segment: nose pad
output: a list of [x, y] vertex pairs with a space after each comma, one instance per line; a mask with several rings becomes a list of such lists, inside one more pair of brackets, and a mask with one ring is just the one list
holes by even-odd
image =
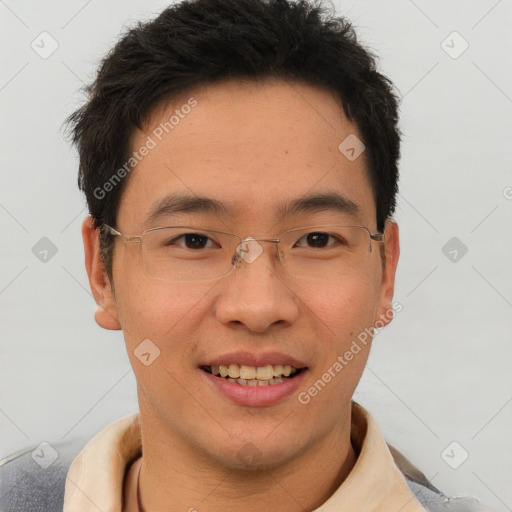
[[[258, 243], [258, 239], [248, 237], [240, 242], [231, 260], [231, 264], [236, 267], [239, 267], [243, 261], [247, 263], [254, 263], [264, 251], [263, 247]], [[282, 260], [277, 241], [265, 239], [265, 241], [272, 242], [276, 245], [277, 259], [281, 262]]]
[[234, 267], [237, 267], [241, 265], [242, 259], [237, 252], [235, 252], [232, 257], [231, 261], [231, 265]]

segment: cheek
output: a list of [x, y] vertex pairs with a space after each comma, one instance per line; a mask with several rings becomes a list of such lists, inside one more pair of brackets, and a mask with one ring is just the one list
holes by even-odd
[[315, 363], [311, 368], [311, 377], [298, 396], [299, 403], [309, 408], [311, 418], [322, 416], [322, 428], [329, 430], [340, 420], [340, 409], [332, 406], [335, 404], [349, 404], [360, 379], [367, 361], [371, 345], [371, 328], [378, 303], [378, 293], [375, 289], [375, 281], [372, 274], [342, 280], [323, 288], [322, 293], [317, 293], [309, 305], [311, 310], [310, 317], [314, 319], [314, 329], [316, 336]]
[[363, 275], [342, 279], [319, 288], [315, 293], [308, 293], [304, 291], [304, 297], [310, 297], [309, 300], [304, 300], [305, 306], [312, 311], [314, 315], [323, 326], [328, 334], [328, 338], [335, 338], [338, 344], [346, 341], [348, 336], [356, 336], [363, 330], [373, 324], [376, 312], [378, 310], [380, 289], [378, 285], [378, 276], [373, 273], [368, 273]]
[[145, 279], [139, 279], [132, 274], [131, 278], [119, 281], [123, 283], [121, 288], [116, 291], [116, 299], [121, 326], [124, 333], [127, 348], [132, 352], [144, 339], [150, 339], [157, 345], [164, 355], [175, 356], [168, 359], [177, 361], [182, 359], [176, 357], [186, 349], [190, 349], [190, 342], [191, 337], [190, 326], [198, 327], [200, 323], [201, 307], [208, 293], [207, 289], [196, 289], [184, 284], [168, 283]]

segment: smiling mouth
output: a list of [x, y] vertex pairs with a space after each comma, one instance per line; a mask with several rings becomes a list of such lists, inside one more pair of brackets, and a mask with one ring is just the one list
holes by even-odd
[[213, 366], [201, 366], [202, 370], [219, 378], [222, 378], [236, 384], [247, 386], [266, 386], [280, 384], [287, 380], [294, 378], [307, 369], [307, 367], [301, 368], [296, 368], [289, 365], [267, 365], [258, 367], [252, 366], [233, 364]]

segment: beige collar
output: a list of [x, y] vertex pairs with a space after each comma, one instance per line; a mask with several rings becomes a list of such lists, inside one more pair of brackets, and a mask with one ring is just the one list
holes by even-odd
[[[396, 465], [375, 421], [367, 411], [357, 404], [353, 403], [352, 410], [352, 441], [359, 453], [357, 461], [350, 474], [338, 489], [321, 507], [317, 508], [314, 512], [361, 512], [392, 512], [426, 512], [408, 488], [404, 477]], [[135, 413], [111, 423], [91, 440], [86, 445], [72, 463], [67, 476], [65, 491], [63, 512], [120, 512], [122, 508], [125, 472], [130, 463], [140, 456], [142, 449], [140, 422], [139, 414]]]

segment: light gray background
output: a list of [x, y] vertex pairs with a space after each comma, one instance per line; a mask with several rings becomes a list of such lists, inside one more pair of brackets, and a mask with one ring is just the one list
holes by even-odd
[[[395, 298], [404, 305], [396, 320], [377, 337], [369, 363], [355, 398], [375, 416], [386, 438], [415, 462], [436, 485], [451, 495], [473, 495], [498, 510], [512, 510], [512, 346], [511, 342], [512, 274], [510, 266], [512, 250], [512, 94], [511, 47], [512, 1], [353, 0], [335, 3], [337, 10], [354, 21], [361, 39], [381, 56], [381, 69], [392, 78], [403, 95], [401, 127], [404, 133], [399, 204], [396, 217], [401, 227], [402, 251]], [[95, 434], [108, 423], [137, 409], [135, 382], [120, 333], [103, 331], [93, 322], [94, 307], [83, 266], [80, 224], [86, 212], [76, 184], [77, 158], [62, 137], [62, 122], [81, 102], [80, 86], [92, 78], [97, 64], [125, 26], [152, 17], [169, 3], [164, 1], [102, 1], [98, 0], [46, 1], [0, 0], [0, 219], [1, 225], [0, 308], [1, 334], [0, 457], [29, 446]], [[43, 30], [58, 42], [58, 49], [45, 60], [30, 47], [33, 40], [40, 46]], [[42, 237], [48, 237], [59, 251], [44, 264], [31, 250]], [[466, 245], [469, 252], [452, 263], [441, 249], [454, 236]], [[458, 443], [445, 459], [440, 455], [454, 440]], [[461, 462], [465, 449], [470, 456], [457, 470], [449, 467]], [[455, 59], [465, 43], [454, 31], [467, 41], [469, 48]]]

